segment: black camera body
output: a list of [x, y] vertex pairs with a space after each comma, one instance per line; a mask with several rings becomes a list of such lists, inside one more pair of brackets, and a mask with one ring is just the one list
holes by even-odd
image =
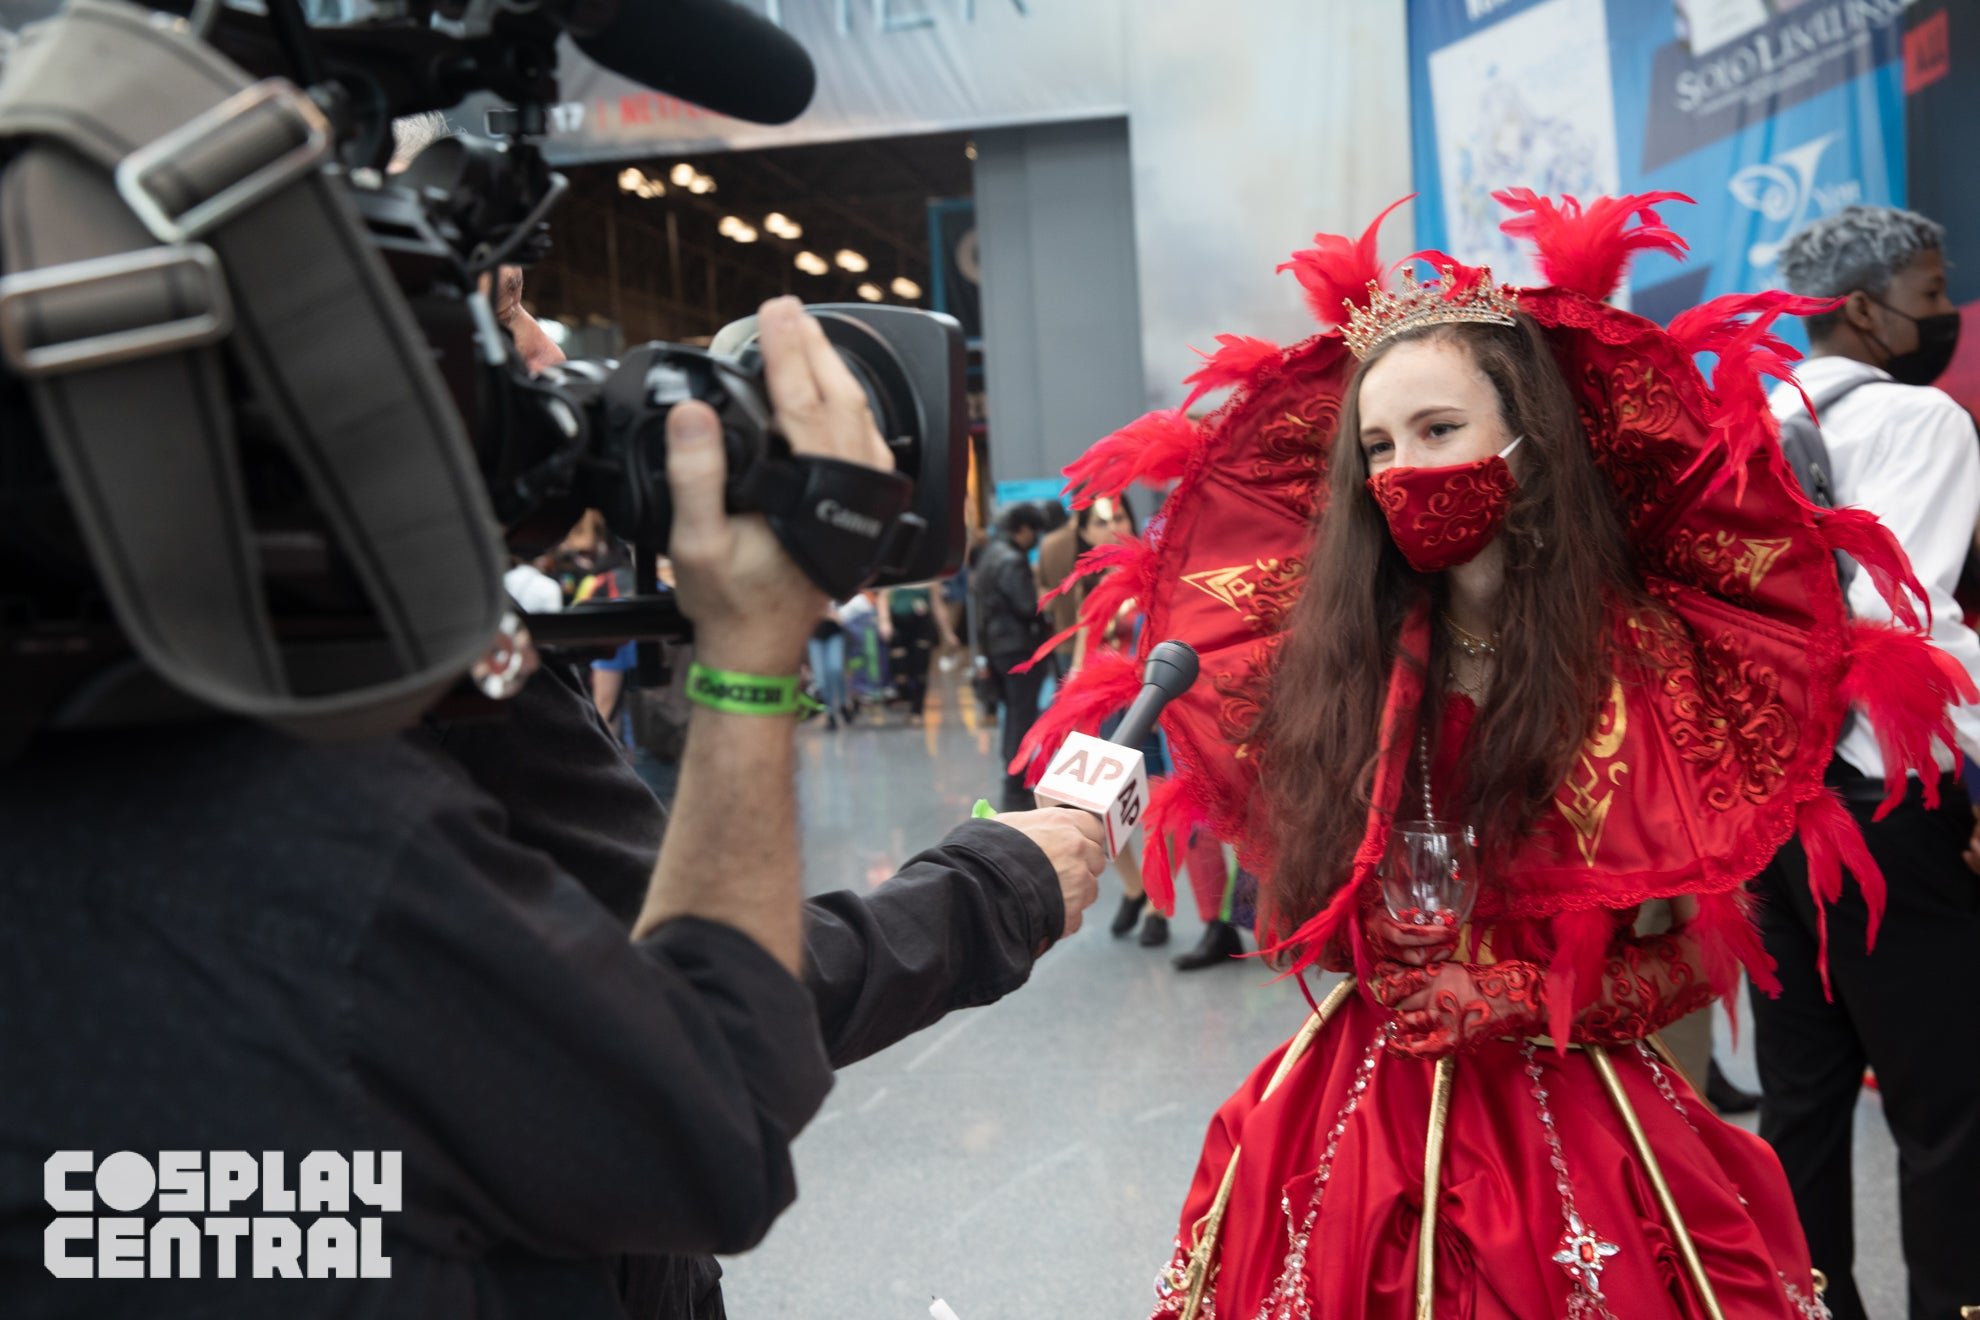
[[[723, 421], [732, 511], [761, 510], [801, 569], [836, 598], [870, 584], [928, 580], [961, 564], [967, 448], [962, 334], [951, 318], [896, 307], [828, 306], [814, 311], [861, 386], [896, 467], [892, 474], [792, 453], [776, 430], [749, 321], [725, 330], [711, 349], [656, 343], [532, 376], [495, 320], [486, 290], [503, 265], [530, 265], [547, 248], [547, 218], [566, 186], [536, 146], [555, 98], [555, 45], [561, 35], [649, 85], [746, 118], [790, 118], [810, 99], [810, 62], [782, 30], [726, 0], [383, 0], [350, 22], [311, 25], [297, 0], [267, 0], [266, 15], [187, 0], [155, 0], [151, 7], [194, 15], [202, 40], [253, 76], [288, 79], [305, 89], [333, 143], [321, 169], [343, 192], [405, 301], [466, 433], [491, 506], [513, 553], [531, 553], [555, 543], [591, 507], [636, 548], [639, 590], [648, 593], [671, 526], [663, 436], [668, 411], [689, 398], [710, 403]], [[183, 682], [129, 677], [145, 669], [90, 567], [90, 556], [16, 378], [1, 378], [0, 676], [36, 709], [15, 702], [0, 723], [0, 744], [18, 741], [33, 724], [122, 723], [202, 703]], [[353, 707], [395, 681], [361, 575], [246, 397], [236, 427], [262, 592], [251, 608], [273, 627], [298, 704], [275, 698], [263, 706]], [[510, 100], [497, 125], [507, 140], [443, 137], [397, 174], [386, 170], [398, 117], [456, 105], [478, 91]], [[590, 641], [682, 634], [685, 624], [657, 594], [559, 622], [561, 639]]]

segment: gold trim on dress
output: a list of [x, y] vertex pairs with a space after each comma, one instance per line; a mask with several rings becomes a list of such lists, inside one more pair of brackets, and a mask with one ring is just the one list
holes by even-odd
[[1435, 1281], [1435, 1246], [1440, 1194], [1440, 1171], [1456, 1056], [1446, 1055], [1436, 1060], [1425, 1152], [1423, 1202], [1419, 1230], [1416, 1294], [1416, 1320], [1433, 1320]]
[[1653, 1149], [1606, 1050], [1590, 1042], [1585, 1050], [1628, 1132], [1709, 1319], [1725, 1320], [1724, 1314]]
[[[1241, 1143], [1235, 1146], [1210, 1209], [1194, 1228], [1198, 1238], [1193, 1245], [1183, 1279], [1176, 1282], [1187, 1286], [1188, 1295], [1179, 1320], [1198, 1320], [1225, 1214], [1233, 1188], [1236, 1170], [1242, 1147]], [[1305, 1052], [1313, 1039], [1354, 990], [1355, 980], [1351, 977], [1345, 979], [1330, 992], [1293, 1038], [1268, 1084], [1260, 1096], [1260, 1104], [1274, 1092]]]

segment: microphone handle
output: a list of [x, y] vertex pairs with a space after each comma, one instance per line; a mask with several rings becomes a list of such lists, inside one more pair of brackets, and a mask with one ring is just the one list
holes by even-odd
[[1109, 740], [1116, 744], [1138, 749], [1146, 739], [1172, 696], [1156, 683], [1146, 683], [1128, 709], [1121, 723]]

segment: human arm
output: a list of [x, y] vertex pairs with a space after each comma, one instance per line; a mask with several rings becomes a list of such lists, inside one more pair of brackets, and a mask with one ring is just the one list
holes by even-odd
[[[1545, 1031], [1550, 1017], [1549, 977], [1540, 965], [1516, 958], [1476, 964], [1447, 960], [1421, 965], [1386, 957], [1377, 962], [1373, 992], [1378, 1001], [1397, 1011], [1398, 1037], [1393, 1046], [1400, 1052], [1429, 1058], [1459, 1052], [1492, 1038]], [[1621, 927], [1611, 939], [1593, 997], [1575, 1009], [1570, 1035], [1575, 1042], [1609, 1045], [1638, 1040], [1709, 1004], [1720, 992], [1701, 969], [1705, 965], [1699, 940], [1686, 926], [1697, 913], [1696, 899], [1678, 898], [1671, 904], [1677, 925], [1661, 934], [1639, 935]]]
[[624, 689], [624, 671], [616, 668], [593, 665], [588, 672], [593, 703], [600, 715], [609, 725], [614, 718]]
[[[802, 965], [802, 930], [796, 826], [794, 725], [790, 718], [728, 713], [696, 703], [690, 718], [674, 812], [634, 935], [645, 935], [670, 919], [696, 916], [731, 925], [756, 940], [793, 973]], [[675, 511], [670, 551], [683, 613], [696, 624], [696, 659], [708, 668], [769, 676], [794, 675], [825, 599], [782, 550], [762, 515], [727, 516], [722, 509], [725, 468], [719, 420], [706, 404], [677, 404], [667, 418], [667, 474]], [[778, 425], [793, 450], [890, 469], [893, 461], [873, 424], [862, 388], [794, 298], [765, 303], [759, 321], [766, 382]]]
[[754, 1244], [796, 1192], [788, 1144], [822, 1102], [831, 1082], [808, 994], [758, 943], [727, 925], [683, 917], [636, 941], [548, 858], [505, 839], [492, 803], [478, 799], [434, 813], [407, 835], [358, 948], [350, 979], [347, 1041], [358, 1082], [372, 1098], [381, 1147], [406, 1151], [407, 1207], [441, 1205], [472, 1240], [519, 1242], [538, 1254], [739, 1250]]
[[1083, 813], [1052, 808], [965, 823], [867, 895], [843, 891], [811, 899], [806, 906], [805, 984], [812, 992], [826, 1049], [834, 1068], [854, 1063], [934, 1023], [952, 1010], [993, 1003], [1026, 982], [1035, 961], [1057, 940], [1079, 928], [1081, 914], [1097, 894], [1097, 876], [1106, 863], [1098, 843], [1099, 821]]

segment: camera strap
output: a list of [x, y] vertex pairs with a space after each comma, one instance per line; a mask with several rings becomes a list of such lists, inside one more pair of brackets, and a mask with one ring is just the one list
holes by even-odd
[[[119, 625], [147, 665], [180, 690], [211, 706], [307, 732], [360, 736], [402, 726], [473, 665], [500, 626], [502, 562], [494, 523], [469, 443], [410, 312], [332, 173], [330, 128], [314, 103], [284, 81], [256, 82], [177, 23], [112, 0], [73, 0], [59, 16], [25, 30], [0, 75], [0, 139], [11, 156], [0, 179], [0, 346], [9, 368], [28, 383], [51, 456]], [[264, 599], [260, 556], [242, 483], [235, 417], [247, 403], [288, 455], [366, 593], [385, 643], [369, 666], [339, 665], [277, 635]]]
[[925, 522], [910, 510], [914, 484], [903, 474], [806, 454], [759, 458], [743, 475], [738, 488], [746, 507], [763, 510], [778, 539], [805, 574], [834, 600], [846, 600], [891, 565], [905, 560], [926, 530]]

